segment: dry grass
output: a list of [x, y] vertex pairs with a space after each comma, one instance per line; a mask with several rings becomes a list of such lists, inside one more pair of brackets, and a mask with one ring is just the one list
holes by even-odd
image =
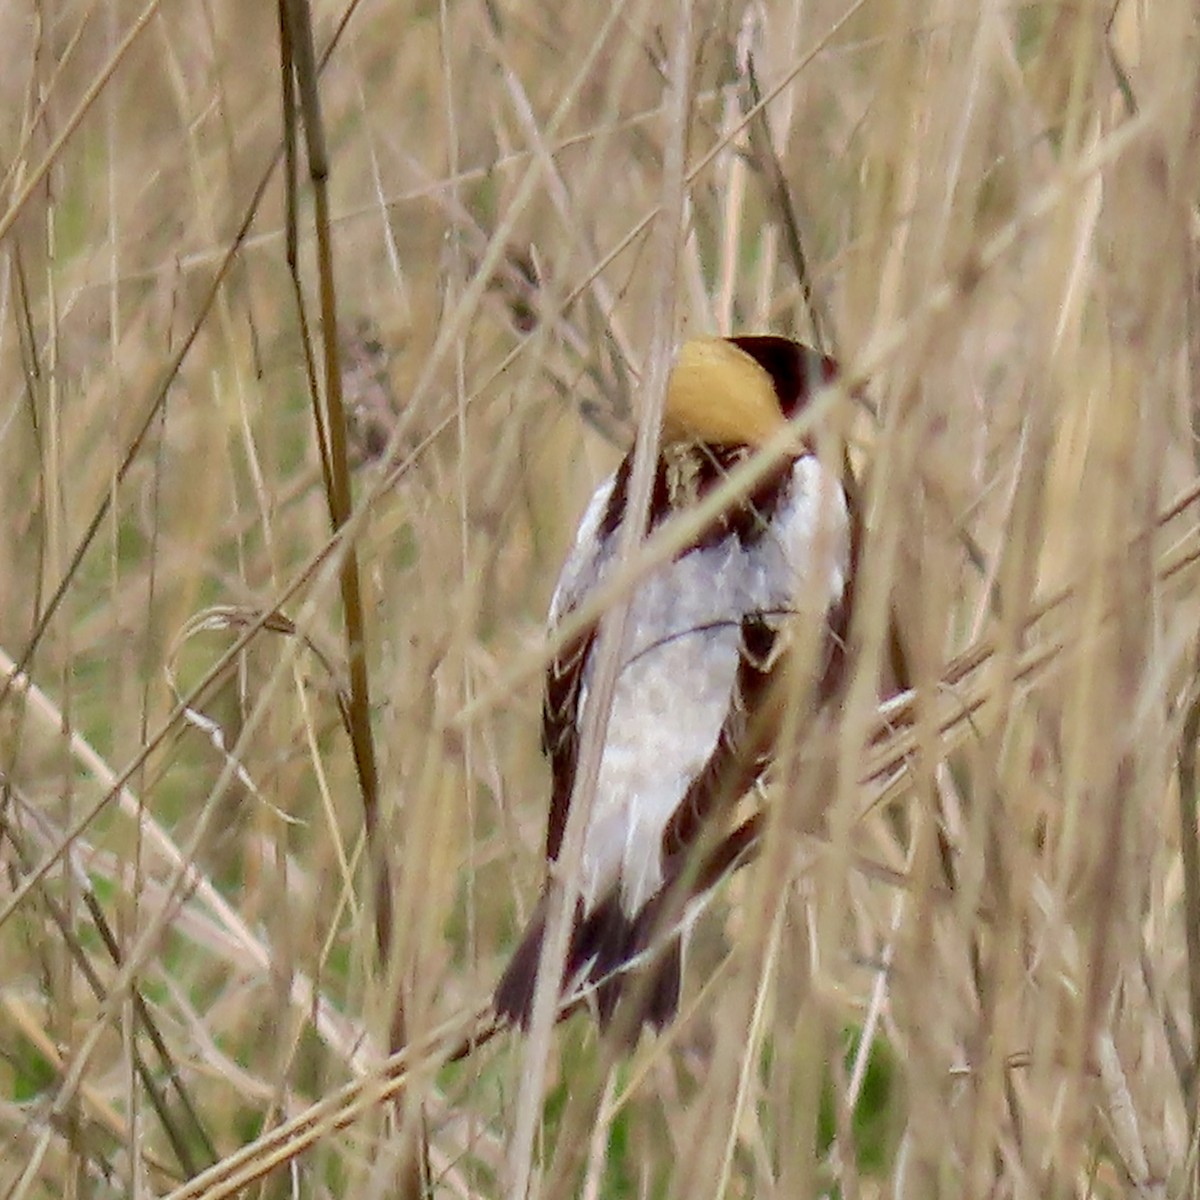
[[[1194, 811], [1197, 724], [1197, 221], [1200, 58], [1194, 12], [1183, 0], [1096, 6], [853, 3], [676, 4], [318, 5], [317, 53], [339, 37], [321, 77], [332, 267], [322, 314], [316, 211], [300, 144], [299, 307], [286, 260], [279, 33], [271, 5], [11, 3], [0, 8], [0, 650], [6, 670], [0, 766], [0, 1195], [227, 1195], [239, 1181], [263, 1195], [390, 1196], [423, 1113], [438, 1196], [508, 1197], [529, 1151], [538, 1197], [1179, 1196], [1195, 1194], [1200, 991], [1200, 869]], [[846, 703], [779, 778], [764, 857], [727, 885], [697, 934], [683, 1020], [620, 1063], [578, 1018], [539, 1044], [502, 1035], [459, 1065], [443, 1059], [481, 1006], [537, 893], [547, 780], [536, 742], [544, 601], [586, 495], [630, 438], [665, 347], [669, 294], [679, 330], [767, 329], [826, 339], [864, 391], [828, 398], [829, 424], [848, 439], [869, 514]], [[323, 459], [312, 411], [330, 353], [345, 382], [354, 481], [344, 538], [329, 532], [338, 448]], [[366, 675], [352, 680], [345, 625], [348, 571], [361, 580]], [[342, 719], [378, 756], [376, 834], [364, 837], [364, 773]], [[675, 145], [687, 147], [684, 204], [664, 167]], [[522, 1079], [537, 1128], [532, 1146], [517, 1127]], [[660, 267], [678, 218], [684, 236], [672, 278]], [[880, 723], [879, 680], [908, 688]], [[384, 858], [394, 921], [380, 916], [377, 859]]]

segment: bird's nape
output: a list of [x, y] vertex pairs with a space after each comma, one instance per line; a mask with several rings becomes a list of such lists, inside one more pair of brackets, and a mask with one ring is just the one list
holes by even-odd
[[665, 402], [663, 436], [665, 442], [680, 441], [722, 446], [737, 445], [759, 446], [764, 443], [785, 424], [772, 379], [767, 370], [749, 353], [723, 338], [697, 338], [683, 344], [669, 377]]

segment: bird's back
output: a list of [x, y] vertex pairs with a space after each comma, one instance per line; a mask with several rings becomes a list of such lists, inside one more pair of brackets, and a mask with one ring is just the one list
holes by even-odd
[[[639, 582], [632, 593], [621, 663], [607, 724], [601, 763], [585, 837], [580, 893], [565, 978], [601, 983], [601, 1016], [610, 1014], [622, 981], [609, 975], [648, 948], [659, 903], [686, 856], [687, 844], [708, 820], [736, 757], [749, 699], [775, 664], [771, 646], [791, 621], [824, 618], [843, 592], [849, 557], [848, 516], [841, 484], [810, 454], [788, 464], [681, 553]], [[548, 667], [543, 739], [552, 765], [553, 791], [547, 843], [548, 858], [556, 859], [573, 794], [579, 737], [589, 702], [596, 643], [594, 633], [585, 633]], [[616, 552], [631, 467], [629, 460], [597, 489], [561, 574], [549, 612], [552, 627], [577, 607], [618, 568]], [[651, 515], [651, 530], [721, 482], [743, 453], [718, 458], [709, 447], [693, 447], [691, 463], [666, 451], [658, 464]], [[527, 1020], [542, 933], [537, 913], [497, 992], [497, 1010], [519, 1021]], [[646, 1018], [659, 1025], [671, 1016], [678, 999], [679, 945], [670, 938], [651, 988]], [[758, 761], [738, 777], [752, 781]]]

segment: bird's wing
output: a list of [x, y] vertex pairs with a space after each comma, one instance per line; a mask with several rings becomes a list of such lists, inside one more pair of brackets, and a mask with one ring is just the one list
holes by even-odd
[[787, 500], [775, 514], [757, 547], [749, 552], [747, 568], [751, 575], [748, 600], [740, 615], [739, 657], [726, 720], [708, 762], [691, 784], [663, 833], [663, 859], [681, 863], [716, 812], [736, 804], [755, 782], [770, 752], [774, 729], [768, 710], [781, 669], [789, 628], [798, 620], [816, 620], [823, 623], [824, 659], [817, 674], [820, 694], [828, 692], [834, 660], [840, 657], [851, 557], [851, 529], [846, 495], [839, 480], [823, 468], [815, 457], [805, 455], [793, 465]]
[[[546, 855], [550, 861], [558, 857], [575, 775], [579, 744], [579, 714], [584, 671], [595, 637], [596, 628], [587, 629], [560, 650], [548, 663], [545, 682], [542, 744], [551, 765], [552, 793], [547, 830]], [[593, 495], [579, 525], [575, 541], [563, 565], [549, 607], [548, 623], [551, 634], [566, 615], [576, 608], [600, 580], [604, 566], [613, 554], [613, 531], [604, 527], [617, 477], [616, 472], [601, 483]]]

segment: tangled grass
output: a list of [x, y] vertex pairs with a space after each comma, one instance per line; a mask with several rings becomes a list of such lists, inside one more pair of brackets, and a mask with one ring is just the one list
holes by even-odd
[[[844, 0], [587, 4], [287, 4], [286, 38], [270, 5], [15, 1], [0, 9], [0, 514], [0, 779], [0, 1187], [4, 1196], [416, 1195], [423, 1151], [435, 1196], [560, 1197], [1182, 1196], [1195, 1194], [1200, 1009], [1200, 868], [1194, 802], [1198, 699], [1197, 209], [1200, 133], [1196, 14], [1183, 0], [1013, 7]], [[845, 701], [768, 787], [771, 815], [760, 860], [726, 884], [696, 931], [681, 1021], [620, 1059], [578, 1017], [529, 1040], [502, 1033], [453, 1063], [539, 890], [547, 782], [537, 737], [545, 601], [587, 495], [632, 436], [671, 346], [686, 330], [787, 332], [836, 351], [853, 386], [828, 399], [828, 437], [848, 449], [867, 516]]]

